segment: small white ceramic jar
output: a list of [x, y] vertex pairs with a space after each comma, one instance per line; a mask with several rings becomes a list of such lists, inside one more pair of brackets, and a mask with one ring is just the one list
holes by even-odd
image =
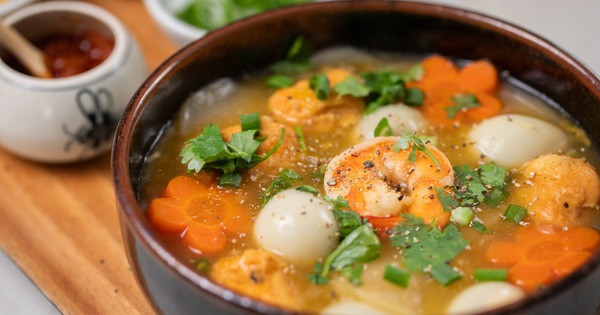
[[114, 130], [122, 112], [137, 88], [148, 75], [147, 66], [137, 43], [118, 19], [104, 9], [95, 5], [76, 1], [52, 1], [32, 4], [12, 13], [4, 19], [5, 23], [13, 26], [26, 37], [33, 41], [52, 35], [67, 35], [76, 36], [88, 30], [99, 32], [115, 41], [111, 53], [102, 63], [83, 73], [63, 78], [41, 79], [17, 71], [0, 60], [0, 147], [21, 157], [35, 161], [51, 163], [64, 163], [86, 160], [108, 151], [111, 147]]

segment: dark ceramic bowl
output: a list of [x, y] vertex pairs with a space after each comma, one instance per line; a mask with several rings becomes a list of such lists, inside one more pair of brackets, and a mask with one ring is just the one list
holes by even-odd
[[[194, 271], [187, 263], [180, 261], [165, 248], [148, 222], [138, 201], [139, 180], [147, 155], [188, 95], [217, 78], [234, 77], [261, 69], [283, 58], [291, 42], [301, 34], [317, 49], [340, 44], [381, 51], [417, 53], [435, 53], [463, 59], [487, 58], [492, 61], [509, 80], [537, 93], [559, 108], [586, 131], [595, 146], [600, 142], [600, 83], [595, 75], [577, 60], [553, 44], [520, 28], [487, 16], [443, 6], [404, 2], [403, 1], [361, 1], [323, 2], [277, 10], [238, 22], [214, 32], [182, 49], [167, 60], [147, 79], [131, 100], [118, 127], [113, 150], [113, 173], [125, 244], [131, 265], [139, 284], [156, 310], [164, 314], [280, 314], [284, 311], [231, 292]], [[591, 260], [563, 281], [542, 292], [487, 314], [596, 314], [600, 301], [600, 255], [596, 254]]]

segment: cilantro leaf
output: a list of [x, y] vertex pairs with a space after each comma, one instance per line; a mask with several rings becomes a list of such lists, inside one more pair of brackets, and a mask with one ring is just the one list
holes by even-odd
[[294, 84], [295, 80], [294, 78], [288, 75], [280, 74], [275, 74], [268, 77], [266, 82], [266, 86], [278, 89], [288, 87]]
[[399, 101], [414, 106], [418, 106], [422, 105], [424, 95], [422, 91], [418, 89], [407, 89], [404, 83], [414, 80], [418, 77], [422, 76], [423, 72], [421, 65], [412, 68], [406, 73], [395, 71], [381, 71], [364, 73], [361, 75], [369, 92], [367, 97], [368, 103], [365, 113], [368, 114], [373, 112], [378, 108], [382, 106], [395, 103]]
[[438, 187], [434, 187], [434, 189], [441, 203], [444, 210], [444, 211], [448, 212], [452, 212], [452, 209], [456, 208], [459, 204], [457, 200], [452, 197], [452, 195], [442, 188]]
[[291, 187], [293, 183], [301, 179], [302, 177], [291, 169], [284, 169], [280, 171], [277, 177], [273, 180], [269, 186], [262, 195], [261, 198], [263, 201], [263, 206], [275, 195], [279, 192]]
[[333, 213], [338, 223], [338, 231], [340, 235], [340, 239], [343, 239], [349, 234], [357, 228], [364, 224], [360, 216], [357, 212], [350, 210], [346, 210], [350, 208], [349, 207], [348, 201], [343, 198], [342, 196], [338, 196], [336, 199], [323, 195], [323, 199], [331, 203], [333, 207]]
[[368, 87], [353, 76], [349, 76], [349, 77], [335, 85], [334, 90], [337, 94], [341, 96], [346, 95], [350, 95], [356, 97], [367, 97], [370, 91]]
[[323, 273], [325, 275], [330, 268], [334, 270], [340, 270], [346, 267], [359, 263], [364, 263], [372, 261], [380, 256], [379, 250], [381, 246], [379, 239], [373, 230], [369, 225], [361, 225], [348, 235], [333, 252], [329, 255], [325, 261]]
[[[261, 156], [256, 155], [255, 152], [265, 138], [257, 138], [255, 137], [259, 130], [250, 128], [260, 127], [260, 124], [256, 122], [256, 117], [254, 113], [241, 117], [242, 128], [248, 129], [233, 134], [228, 144], [223, 139], [219, 126], [215, 124], [209, 124], [200, 135], [185, 142], [185, 147], [180, 151], [181, 164], [187, 164], [188, 172], [199, 172], [203, 169], [211, 169], [220, 170], [225, 174], [230, 174], [239, 173], [240, 170], [250, 168], [263, 161], [271, 155], [278, 149], [282, 142], [285, 134], [282, 128], [280, 137], [277, 143], [265, 154]], [[241, 182], [241, 178], [236, 175], [223, 179], [221, 182], [231, 186]]]
[[479, 166], [476, 170], [467, 165], [455, 166], [454, 168], [458, 185], [455, 188], [455, 197], [459, 200], [462, 206], [472, 206], [480, 204], [482, 202], [491, 206], [496, 206], [509, 195], [506, 189], [508, 173], [505, 167], [494, 164], [487, 164]]
[[373, 229], [369, 225], [365, 224], [355, 229], [349, 234], [346, 237], [333, 252], [328, 255], [323, 265], [316, 264], [314, 270], [314, 274], [308, 276], [315, 284], [327, 283], [329, 278], [329, 272], [334, 271], [338, 271], [348, 278], [350, 282], [356, 285], [360, 285], [360, 276], [362, 273], [362, 264], [372, 261], [379, 258], [381, 245], [379, 239]]
[[188, 164], [188, 169], [192, 171], [198, 172], [203, 168], [205, 164], [222, 158], [225, 159], [231, 156], [224, 141], [223, 141], [220, 129], [216, 124], [209, 124], [197, 138], [190, 139], [185, 142], [186, 146], [181, 152], [180, 155], [183, 164]]
[[409, 214], [402, 214], [403, 220], [394, 227], [394, 232], [390, 239], [392, 245], [401, 249], [404, 251], [404, 263], [407, 268], [412, 271], [417, 271], [430, 274], [441, 283], [446, 285], [455, 280], [455, 275], [447, 269], [450, 267], [447, 264], [459, 254], [468, 245], [468, 241], [464, 239], [458, 229], [455, 225], [449, 225], [442, 231], [437, 228], [434, 224], [426, 225], [422, 218]]
[[455, 117], [459, 112], [464, 111], [475, 108], [481, 106], [478, 99], [475, 95], [470, 93], [464, 94], [457, 94], [451, 98], [453, 105], [445, 107], [444, 109], [447, 113], [447, 117], [451, 119]]
[[411, 151], [409, 155], [409, 162], [416, 162], [416, 155], [417, 151], [420, 151], [427, 155], [437, 166], [441, 166], [439, 162], [427, 148], [424, 141], [418, 137], [414, 134], [407, 133], [399, 139], [393, 147], [394, 151], [398, 152], [401, 150], [405, 150], [409, 148], [412, 141], [412, 147]]

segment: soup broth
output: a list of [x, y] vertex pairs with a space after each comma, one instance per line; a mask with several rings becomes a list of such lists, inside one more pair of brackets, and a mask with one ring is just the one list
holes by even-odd
[[[596, 239], [600, 220], [596, 195], [585, 205], [561, 204], [557, 209], [577, 210], [575, 215], [562, 213], [547, 220], [530, 205], [539, 201], [519, 197], [521, 189], [541, 177], [541, 171], [526, 172], [525, 164], [540, 156], [565, 156], [598, 166], [598, 155], [583, 132], [558, 111], [538, 97], [502, 79], [492, 94], [503, 106], [493, 115], [480, 119], [453, 119], [467, 116], [470, 104], [461, 107], [449, 123], [434, 122], [426, 112], [427, 102], [436, 97], [433, 88], [426, 86], [427, 67], [423, 66], [426, 74], [405, 80], [406, 88], [424, 90], [424, 105], [409, 107], [411, 114], [423, 115], [423, 125], [415, 129], [395, 130], [389, 143], [394, 144], [402, 137], [409, 140], [407, 151], [423, 138], [424, 149], [416, 152], [417, 161], [412, 161], [417, 173], [419, 160], [427, 160], [434, 169], [433, 156], [443, 165], [442, 154], [454, 169], [446, 185], [436, 176], [435, 183], [415, 181], [412, 185], [430, 190], [426, 197], [439, 205], [444, 194], [458, 200], [425, 225], [433, 230], [446, 231], [452, 225], [468, 244], [444, 264], [455, 272], [457, 278], [444, 283], [427, 269], [416, 270], [404, 259], [411, 247], [394, 246], [399, 232], [386, 223], [380, 228], [377, 218], [401, 218], [399, 213], [378, 212], [385, 206], [376, 205], [377, 210], [369, 210], [368, 202], [383, 203], [384, 197], [360, 196], [365, 200], [363, 209], [352, 209], [352, 205], [362, 204], [350, 193], [331, 193], [345, 177], [338, 176], [345, 166], [332, 166], [342, 152], [352, 147], [358, 151], [362, 144], [375, 145], [387, 134], [382, 133], [375, 137], [373, 129], [363, 131], [364, 118], [392, 105], [382, 105], [371, 113], [363, 114], [367, 101], [361, 105], [359, 117], [344, 119], [355, 114], [346, 103], [331, 106], [346, 107], [329, 118], [309, 122], [284, 118], [269, 105], [275, 94], [287, 88], [278, 89], [264, 85], [271, 73], [254, 74], [237, 80], [225, 78], [204, 87], [189, 97], [148, 158], [142, 176], [140, 196], [142, 205], [147, 208], [156, 198], [166, 198], [165, 189], [174, 178], [185, 176], [205, 185], [207, 195], [219, 196], [198, 207], [191, 220], [201, 221], [229, 206], [225, 198], [233, 199], [248, 215], [247, 226], [233, 232], [226, 229], [227, 239], [223, 249], [213, 252], [199, 250], [182, 240], [190, 227], [172, 232], [158, 228], [160, 238], [174, 254], [225, 286], [271, 304], [304, 312], [338, 312], [335, 307], [350, 307], [388, 314], [444, 314], [466, 289], [486, 281], [474, 275], [488, 270], [508, 272], [499, 281], [510, 285], [517, 299], [545, 287], [513, 277], [515, 261], [504, 261], [489, 248], [503, 244], [517, 252], [521, 250], [515, 238], [525, 238], [523, 231], [535, 230], [546, 236], [585, 227], [591, 243], [576, 253], [585, 253], [560, 275], [554, 269], [550, 270], [552, 280], [544, 279], [542, 283], [550, 285], [584, 262], [598, 245]], [[281, 170], [292, 170], [296, 175], [287, 188], [312, 187], [318, 201], [330, 194], [332, 200], [350, 200], [350, 206], [339, 209], [360, 214], [370, 228], [374, 229], [380, 243], [379, 258], [353, 264], [363, 269], [358, 281], [337, 269], [328, 273], [328, 282], [315, 284], [315, 263], [325, 263], [327, 254], [307, 261], [293, 257], [288, 251], [278, 252], [257, 239], [259, 232], [252, 226], [261, 212], [274, 200], [273, 182], [281, 179]], [[283, 139], [293, 138], [293, 144], [282, 143], [272, 156], [252, 167], [241, 171], [240, 187], [225, 187], [215, 184], [222, 171], [190, 171], [179, 155], [188, 140], [202, 134], [210, 124], [217, 124], [226, 139], [231, 126], [240, 125], [240, 116], [258, 112], [262, 129], [269, 124], [279, 124], [288, 128]], [[295, 82], [313, 79], [315, 74], [328, 73], [331, 87], [335, 85], [335, 71], [342, 70], [364, 80], [359, 74], [381, 71], [409, 73], [430, 57], [368, 53], [344, 47], [327, 50], [312, 57], [310, 70], [292, 76]], [[539, 121], [551, 125], [561, 138], [545, 139], [543, 135], [533, 135], [535, 143], [550, 143], [539, 152], [525, 153], [534, 156], [523, 161], [511, 161], [515, 154], [488, 156], [481, 145], [494, 135], [477, 136], [475, 128], [484, 128], [497, 115], [514, 122], [523, 117], [535, 120], [528, 128], [535, 132]], [[456, 187], [459, 166], [468, 165], [475, 172], [486, 165], [503, 166], [506, 171], [501, 200], [496, 203], [477, 202], [469, 204], [458, 197], [466, 186]], [[260, 278], [240, 283], [221, 274], [237, 275], [243, 273], [232, 266], [242, 264], [236, 257], [248, 254], [246, 260], [257, 259], [266, 251], [278, 261], [269, 265], [280, 270], [278, 286], [266, 287]], [[396, 188], [402, 207], [400, 213], [418, 213], [408, 202], [417, 203], [416, 189], [404, 187], [400, 183]], [[406, 287], [386, 280], [389, 265], [409, 274]], [[524, 218], [514, 220], [507, 210], [510, 205], [521, 206], [512, 209], [525, 209]], [[471, 217], [461, 224], [457, 208], [466, 208]], [[288, 291], [294, 294], [277, 296], [272, 300], [266, 297], [273, 291]], [[340, 165], [364, 154], [357, 151], [340, 160]], [[278, 127], [275, 133], [264, 135], [274, 143], [280, 136]], [[373, 158], [360, 161], [365, 169], [372, 167]], [[456, 68], [461, 69], [474, 61], [456, 61]], [[316, 231], [307, 230], [295, 238], [307, 238]], [[341, 244], [336, 240], [326, 250], [329, 254]], [[413, 248], [426, 239], [407, 240]], [[386, 176], [382, 184], [373, 182], [373, 187], [394, 181]], [[393, 163], [412, 163], [406, 157]], [[595, 170], [590, 181], [597, 183]], [[343, 185], [353, 186], [360, 178]], [[394, 114], [385, 114], [390, 123]], [[388, 148], [390, 153], [404, 150]], [[534, 150], [526, 145], [519, 150]], [[507, 145], [504, 150], [514, 150], [513, 146]], [[361, 185], [365, 192], [372, 187]], [[407, 222], [405, 217], [394, 222]], [[482, 305], [482, 310], [495, 305]]]

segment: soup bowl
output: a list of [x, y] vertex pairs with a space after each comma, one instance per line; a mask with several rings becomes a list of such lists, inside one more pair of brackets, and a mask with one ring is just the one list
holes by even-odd
[[[157, 312], [164, 314], [285, 314], [289, 312], [249, 298], [221, 286], [194, 270], [192, 266], [176, 257], [160, 239], [144, 215], [147, 202], [139, 199], [141, 172], [152, 150], [186, 98], [200, 88], [220, 78], [227, 77], [237, 78], [263, 69], [274, 62], [283, 59], [290, 45], [299, 34], [317, 50], [338, 45], [347, 45], [368, 50], [417, 54], [436, 53], [454, 58], [473, 60], [483, 58], [490, 60], [508, 81], [535, 93], [564, 113], [586, 132], [595, 147], [600, 139], [599, 119], [600, 115], [600, 83], [595, 75], [577, 60], [550, 42], [514, 25], [484, 15], [445, 6], [397, 1], [370, 1], [366, 0], [314, 3], [276, 10], [237, 22], [213, 32], [183, 48], [165, 61], [148, 78], [134, 95], [118, 125], [112, 153], [113, 176], [126, 251], [138, 283]], [[570, 275], [551, 287], [516, 302], [491, 311], [485, 314], [596, 314], [600, 303], [597, 294], [600, 290], [600, 257], [597, 252], [590, 260]]]

